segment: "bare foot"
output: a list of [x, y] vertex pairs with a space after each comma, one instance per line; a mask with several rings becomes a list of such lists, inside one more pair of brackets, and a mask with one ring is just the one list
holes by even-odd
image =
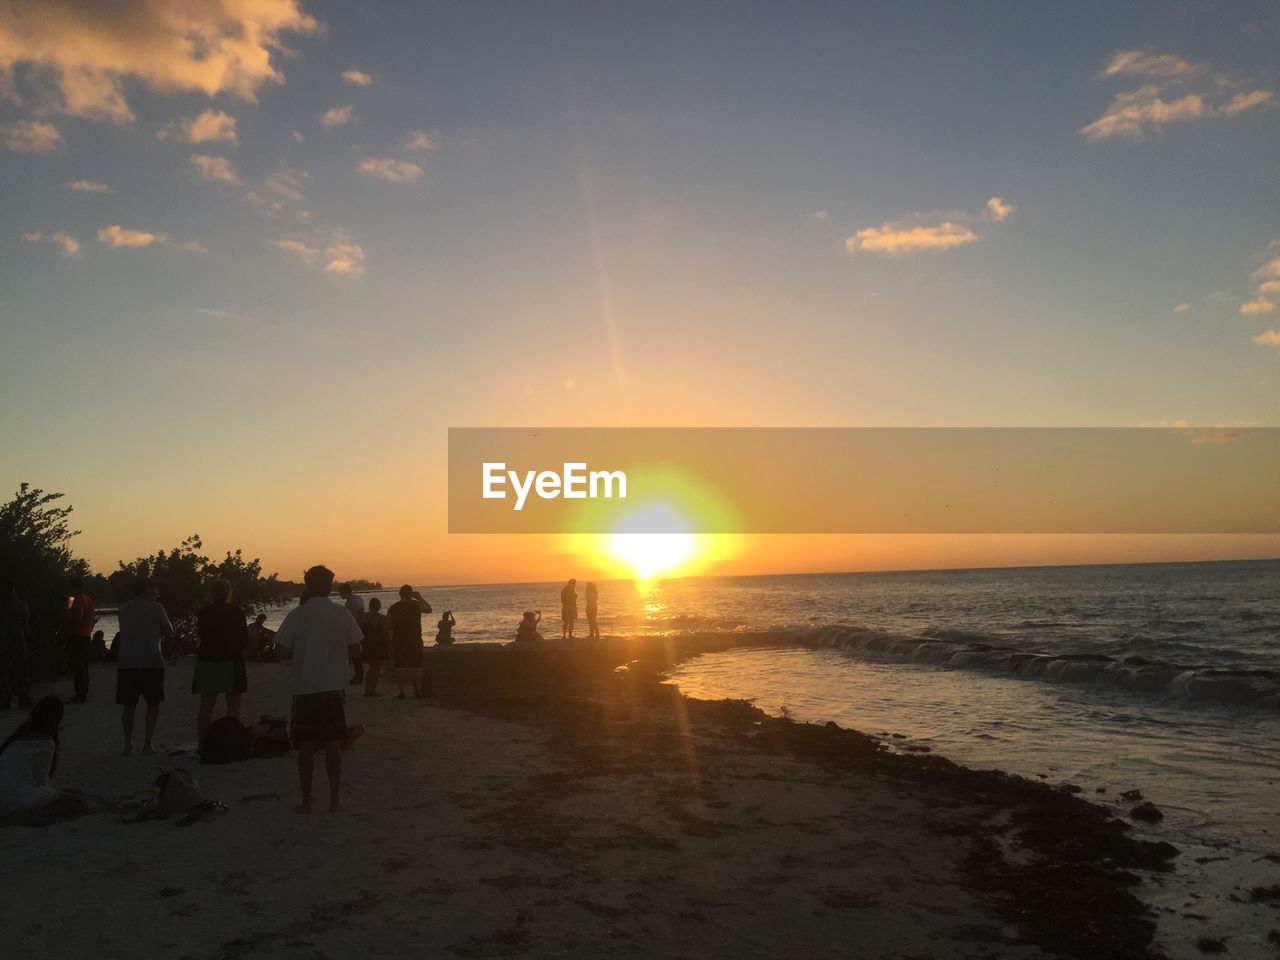
[[312, 813], [312, 809], [310, 801], [306, 801], [295, 807], [295, 812], [302, 815], [309, 815]]
[[152, 745], [148, 744], [142, 748], [142, 754], [146, 756], [153, 756], [158, 755], [158, 752]]

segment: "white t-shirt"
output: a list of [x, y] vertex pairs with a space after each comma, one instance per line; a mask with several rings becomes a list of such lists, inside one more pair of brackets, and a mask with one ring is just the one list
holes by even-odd
[[363, 635], [353, 616], [343, 607], [333, 602], [327, 597], [313, 597], [306, 604], [293, 609], [284, 619], [274, 638], [275, 643], [292, 651], [292, 687], [294, 696], [347, 689], [349, 684], [349, 648], [361, 642]]
[[161, 642], [164, 636], [173, 631], [162, 604], [143, 596], [137, 596], [120, 605], [117, 613], [120, 636], [118, 646], [118, 667], [122, 669], [153, 668], [163, 668], [165, 664], [161, 649]]

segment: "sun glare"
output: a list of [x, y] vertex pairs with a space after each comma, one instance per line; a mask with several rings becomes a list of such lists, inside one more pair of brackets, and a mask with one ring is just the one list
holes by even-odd
[[671, 576], [679, 573], [681, 569], [697, 552], [694, 535], [681, 533], [615, 533], [609, 537], [607, 552], [610, 558], [629, 570], [637, 580], [650, 580], [660, 576]]

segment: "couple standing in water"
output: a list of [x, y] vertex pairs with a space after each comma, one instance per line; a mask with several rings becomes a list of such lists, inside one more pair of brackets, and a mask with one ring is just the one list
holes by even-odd
[[[562, 638], [573, 638], [575, 624], [578, 618], [576, 580], [571, 578], [561, 592], [562, 614]], [[589, 638], [599, 639], [600, 635], [597, 623], [598, 591], [594, 582], [588, 582], [585, 588], [585, 610], [589, 631]]]

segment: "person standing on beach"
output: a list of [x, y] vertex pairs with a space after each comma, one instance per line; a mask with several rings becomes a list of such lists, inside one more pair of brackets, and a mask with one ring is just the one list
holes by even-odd
[[432, 613], [432, 607], [410, 585], [406, 584], [399, 589], [400, 600], [390, 606], [388, 610], [388, 618], [390, 622], [392, 655], [399, 692], [398, 699], [404, 699], [406, 682], [412, 686], [417, 698], [426, 698], [426, 684], [422, 672], [423, 660], [422, 615]]
[[[365, 605], [363, 597], [353, 594], [351, 582], [344, 582], [339, 587], [339, 594], [344, 606], [354, 619], [358, 627], [363, 628], [363, 622], [365, 614]], [[353, 657], [353, 674], [349, 685], [358, 686], [364, 682], [364, 656]]]
[[244, 660], [244, 652], [247, 642], [247, 631], [244, 612], [230, 602], [232, 595], [232, 585], [225, 579], [217, 579], [210, 584], [211, 603], [197, 613], [198, 652], [192, 679], [192, 693], [200, 697], [197, 725], [198, 745], [203, 745], [219, 695], [224, 695], [227, 717], [239, 718], [242, 695], [247, 691], [247, 675]]
[[362, 644], [363, 658], [367, 665], [364, 697], [377, 697], [382, 695], [377, 689], [383, 665], [390, 656], [390, 629], [387, 616], [381, 613], [381, 602], [377, 597], [371, 598], [362, 625], [364, 639]]
[[25, 709], [31, 707], [29, 657], [26, 640], [30, 627], [29, 607], [19, 598], [11, 581], [3, 579], [0, 583], [0, 710], [8, 710], [15, 694], [18, 700], [18, 706]]
[[334, 573], [322, 565], [316, 565], [304, 573], [307, 601], [289, 612], [276, 633], [275, 643], [292, 662], [292, 734], [298, 757], [301, 803], [296, 809], [301, 815], [312, 812], [312, 788], [316, 748], [323, 744], [330, 795], [329, 813], [341, 811], [340, 794], [343, 743], [352, 737], [345, 718], [345, 699], [348, 686], [348, 661], [353, 656], [359, 657], [362, 632], [349, 612], [331, 601]]
[[594, 582], [588, 582], [585, 588], [585, 613], [589, 629], [589, 638], [597, 640], [600, 636], [597, 622], [598, 600], [598, 588]]
[[576, 579], [571, 578], [561, 592], [562, 612], [562, 638], [572, 638], [574, 627], [577, 617], [577, 604]]
[[76, 577], [69, 581], [70, 592], [65, 635], [65, 651], [73, 683], [73, 696], [70, 702], [80, 704], [87, 702], [89, 678], [89, 653], [93, 629], [96, 622], [95, 607], [93, 601], [84, 591], [82, 578]]
[[124, 743], [123, 756], [132, 755], [136, 709], [140, 698], [146, 700], [143, 755], [155, 755], [153, 737], [161, 703], [164, 698], [164, 662], [162, 642], [173, 637], [174, 631], [163, 607], [158, 601], [158, 589], [154, 580], [140, 579], [135, 587], [133, 598], [120, 605], [118, 612], [119, 627], [116, 702], [121, 706]]

